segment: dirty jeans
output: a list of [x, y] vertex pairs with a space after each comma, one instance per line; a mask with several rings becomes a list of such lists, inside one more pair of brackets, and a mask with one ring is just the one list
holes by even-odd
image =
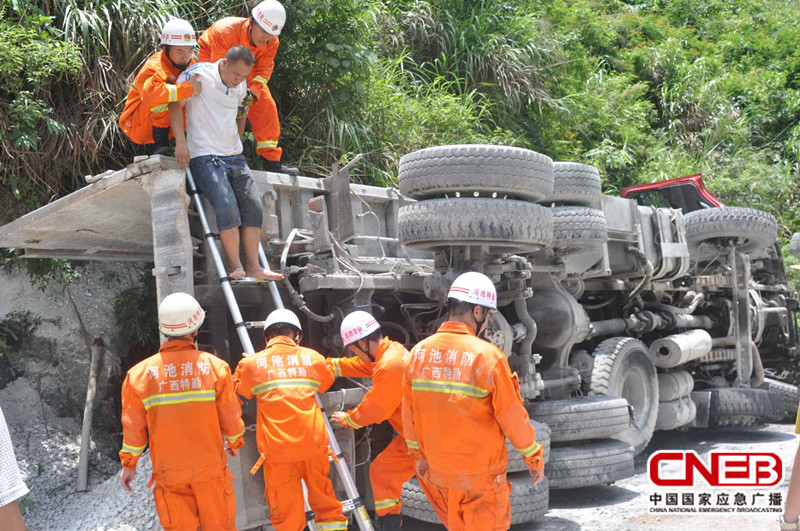
[[241, 226], [262, 227], [263, 214], [255, 181], [243, 155], [241, 155], [223, 156], [210, 155], [195, 157], [190, 160], [190, 167], [197, 186], [211, 203], [216, 215], [217, 230], [221, 231]]

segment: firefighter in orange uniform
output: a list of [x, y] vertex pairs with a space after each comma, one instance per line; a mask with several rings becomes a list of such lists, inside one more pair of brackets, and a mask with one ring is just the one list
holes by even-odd
[[521, 453], [536, 483], [543, 478], [543, 449], [537, 442], [520, 394], [516, 374], [512, 374], [504, 353], [493, 345], [477, 337], [486, 327], [490, 314], [496, 311], [496, 291], [491, 279], [479, 273], [463, 273], [455, 280], [448, 293], [450, 320], [442, 324], [437, 333], [417, 344], [412, 350], [404, 381], [403, 424], [406, 440], [416, 464], [421, 485], [441, 520], [450, 531], [505, 530], [510, 526], [510, 484], [506, 478], [507, 457], [505, 438]]
[[308, 503], [316, 515], [315, 521], [318, 531], [347, 531], [347, 523], [329, 477], [328, 440], [321, 409], [317, 405], [316, 394], [327, 390], [334, 381], [333, 373], [322, 355], [311, 349], [298, 346], [302, 336], [301, 325], [296, 315], [287, 309], [274, 310], [268, 317], [265, 326], [265, 337], [268, 342], [264, 350], [241, 360], [234, 375], [237, 392], [247, 398], [257, 397], [257, 442], [261, 457], [251, 473], [263, 462], [270, 522], [279, 531], [300, 531], [306, 527], [306, 521], [301, 480], [305, 481], [308, 491]]
[[130, 493], [138, 459], [149, 444], [153, 471], [151, 482], [155, 482], [153, 493], [161, 524], [165, 531], [184, 531], [202, 529], [235, 530], [236, 505], [233, 488], [233, 477], [227, 466], [226, 452], [234, 458], [243, 444], [244, 425], [241, 419], [241, 410], [227, 363], [211, 354], [197, 350], [193, 341], [204, 320], [205, 313], [195, 299], [186, 293], [175, 293], [166, 297], [159, 306], [159, 329], [170, 339], [163, 344], [158, 353], [139, 363], [129, 370], [122, 388], [123, 445], [119, 454], [123, 468], [120, 477], [121, 486]]
[[248, 89], [256, 99], [249, 108], [248, 116], [257, 144], [257, 153], [265, 159], [263, 166], [264, 171], [284, 173], [297, 173], [297, 169], [280, 165], [282, 150], [278, 145], [280, 134], [280, 125], [276, 104], [267, 85], [274, 69], [274, 62], [279, 46], [279, 36], [286, 20], [286, 13], [282, 4], [276, 0], [263, 0], [252, 9], [251, 18], [227, 17], [212, 24], [200, 37], [198, 58], [199, 62], [214, 62], [224, 57], [230, 47], [240, 45], [249, 48], [255, 56], [255, 65], [246, 79]]
[[410, 354], [401, 344], [383, 336], [380, 326], [375, 318], [365, 311], [354, 311], [343, 319], [340, 329], [343, 344], [357, 357], [328, 359], [336, 376], [372, 378], [372, 387], [354, 410], [332, 413], [331, 422], [354, 429], [388, 420], [399, 435], [372, 461], [369, 473], [375, 504], [375, 509], [380, 518], [383, 531], [394, 531], [402, 528], [401, 503], [402, 485], [415, 475], [416, 471], [403, 436], [401, 403], [403, 376]]
[[119, 124], [124, 133], [136, 144], [153, 144], [149, 154], [172, 156], [173, 152], [169, 144], [170, 132], [170, 122], [168, 110], [169, 103], [183, 100], [201, 92], [200, 81], [194, 78], [182, 83], [176, 83], [179, 75], [187, 68], [194, 63], [193, 52], [197, 43], [195, 33], [190, 23], [181, 19], [172, 19], [165, 24], [162, 30], [161, 41], [162, 50], [152, 55], [136, 76], [128, 94], [125, 106], [119, 120]]

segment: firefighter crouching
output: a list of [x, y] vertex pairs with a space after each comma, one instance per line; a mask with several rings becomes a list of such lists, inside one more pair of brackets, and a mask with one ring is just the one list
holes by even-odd
[[184, 82], [178, 83], [178, 76], [191, 65], [195, 64], [193, 57], [194, 48], [197, 44], [196, 35], [190, 23], [181, 19], [172, 19], [165, 24], [162, 30], [160, 42], [162, 50], [149, 57], [144, 66], [137, 74], [127, 96], [125, 106], [120, 116], [119, 124], [124, 133], [135, 143], [150, 146], [148, 151], [149, 155], [160, 155], [173, 156], [173, 151], [169, 143], [170, 131], [169, 103], [184, 100], [201, 92], [202, 86], [199, 80], [194, 77]]
[[496, 289], [490, 279], [483, 274], [472, 272], [462, 274], [455, 280], [448, 293], [449, 321], [443, 323], [437, 332], [414, 347], [405, 373], [403, 400], [403, 427], [407, 445], [416, 463], [420, 484], [444, 525], [451, 531], [506, 530], [510, 525], [510, 483], [506, 480], [507, 457], [505, 438], [520, 452], [537, 484], [543, 477], [543, 449], [537, 442], [520, 394], [516, 373], [512, 374], [504, 353], [492, 344], [477, 337], [485, 330], [490, 315], [497, 311]]
[[119, 454], [123, 468], [120, 477], [121, 486], [130, 493], [138, 459], [149, 444], [153, 471], [151, 483], [155, 482], [153, 494], [161, 525], [165, 531], [197, 529], [235, 530], [236, 505], [231, 472], [227, 468], [225, 441], [228, 454], [235, 457], [243, 443], [244, 425], [241, 419], [240, 401], [236, 395], [228, 364], [211, 354], [197, 350], [194, 341], [198, 330], [204, 321], [205, 313], [195, 299], [186, 293], [174, 293], [165, 298], [158, 307], [159, 330], [170, 339], [161, 345], [159, 352], [129, 369], [122, 388], [123, 445]]
[[336, 376], [372, 378], [372, 386], [358, 406], [350, 411], [333, 413], [331, 419], [333, 423], [354, 429], [388, 420], [398, 434], [382, 452], [373, 460], [369, 471], [376, 512], [380, 518], [383, 531], [394, 531], [402, 528], [401, 503], [402, 485], [416, 474], [414, 463], [408, 453], [408, 448], [402, 435], [402, 390], [403, 376], [410, 354], [401, 344], [383, 336], [380, 326], [375, 318], [365, 311], [355, 311], [343, 318], [340, 330], [343, 344], [357, 357], [328, 359]]
[[247, 398], [257, 397], [257, 443], [261, 457], [253, 468], [252, 473], [263, 463], [270, 522], [279, 531], [301, 531], [306, 525], [301, 479], [305, 481], [308, 491], [308, 503], [316, 515], [315, 521], [318, 531], [347, 531], [347, 522], [329, 479], [328, 438], [321, 411], [316, 401], [316, 394], [327, 390], [334, 381], [333, 372], [322, 355], [311, 349], [298, 346], [302, 338], [302, 329], [297, 316], [289, 310], [279, 309], [268, 315], [264, 330], [267, 345], [264, 350], [241, 360], [234, 375], [237, 392]]

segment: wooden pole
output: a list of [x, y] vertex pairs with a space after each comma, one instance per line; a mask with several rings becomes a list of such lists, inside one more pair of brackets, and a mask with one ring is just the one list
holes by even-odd
[[95, 338], [90, 348], [91, 356], [90, 367], [82, 429], [77, 488], [78, 492], [87, 490], [88, 474], [88, 467], [90, 444], [90, 438], [95, 397], [100, 361], [104, 351], [105, 346], [102, 338]]

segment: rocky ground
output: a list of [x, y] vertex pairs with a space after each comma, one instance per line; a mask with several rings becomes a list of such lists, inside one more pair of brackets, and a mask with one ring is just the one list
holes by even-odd
[[20, 501], [27, 527], [31, 530], [89, 530], [106, 531], [114, 529], [125, 531], [153, 529], [158, 524], [152, 496], [146, 486], [150, 473], [150, 463], [146, 456], [140, 461], [139, 472], [134, 483], [134, 492], [130, 494], [120, 488], [116, 475], [119, 471], [119, 463], [93, 448], [91, 454], [89, 476], [89, 491], [80, 493], [75, 492], [80, 448], [80, 427], [74, 419], [58, 418], [47, 404], [43, 403], [38, 394], [27, 379], [20, 377], [0, 392], [0, 404], [7, 421], [19, 466], [30, 493]]

